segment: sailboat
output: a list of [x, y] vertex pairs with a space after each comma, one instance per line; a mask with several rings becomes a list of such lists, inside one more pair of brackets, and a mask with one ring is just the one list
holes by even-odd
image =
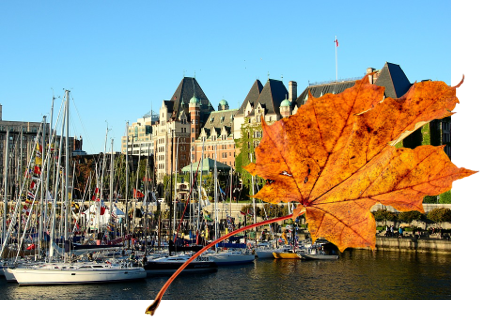
[[[68, 262], [71, 258], [67, 249], [70, 234], [69, 229], [69, 213], [67, 212], [70, 208], [68, 183], [69, 163], [68, 133], [69, 127], [69, 91], [65, 90], [65, 106], [63, 114], [63, 120], [66, 121], [66, 136], [63, 140], [63, 126], [62, 131], [60, 153], [64, 140], [66, 144], [65, 148], [64, 187], [65, 192], [63, 205], [68, 209], [65, 210], [64, 243], [63, 248], [59, 248], [54, 241], [55, 223], [56, 214], [55, 212], [56, 200], [53, 206], [50, 246], [50, 263], [40, 263], [30, 266], [21, 266], [14, 268], [9, 268], [8, 272], [14, 275], [17, 282], [21, 285], [40, 285], [63, 284], [104, 283], [146, 278], [146, 273], [144, 267], [136, 267], [129, 265], [125, 262], [117, 263], [75, 262]], [[63, 261], [52, 261], [54, 252], [57, 248], [58, 252], [63, 252]], [[57, 188], [59, 171], [57, 168]], [[60, 160], [58, 160], [58, 166], [60, 166]]]
[[98, 283], [115, 282], [142, 279], [146, 277], [146, 272], [143, 267], [135, 267], [124, 264], [101, 263], [89, 262], [78, 262], [74, 263], [47, 263], [29, 267], [21, 267], [12, 269], [8, 269], [15, 277], [16, 281], [21, 285], [45, 285], [68, 284], [79, 284]]
[[[179, 255], [160, 257], [147, 261], [144, 266], [147, 276], [158, 275], [170, 275], [176, 272], [180, 266], [184, 264], [191, 256], [186, 254], [182, 254], [184, 255]], [[216, 272], [218, 267], [216, 263], [205, 256], [202, 256], [197, 258], [193, 261], [187, 265], [187, 267], [181, 273], [205, 273]]]

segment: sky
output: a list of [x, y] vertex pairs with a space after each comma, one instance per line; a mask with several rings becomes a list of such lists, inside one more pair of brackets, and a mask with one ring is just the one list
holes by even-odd
[[[391, 1], [348, 1], [342, 10], [333, 2], [313, 1], [93, 1], [0, 1], [0, 61], [0, 102], [3, 106], [3, 120], [40, 122], [45, 114], [50, 122], [52, 97], [57, 97], [54, 106], [54, 123], [58, 115], [65, 89], [70, 90], [70, 136], [82, 136], [84, 150], [90, 154], [104, 152], [105, 136], [108, 127], [107, 151], [111, 151], [111, 138], [114, 138], [114, 150], [119, 151], [127, 120], [132, 124], [151, 110], [158, 113], [163, 101], [171, 98], [183, 77], [195, 77], [216, 110], [221, 99], [227, 100], [231, 109], [239, 108], [256, 79], [265, 84], [268, 78], [282, 80], [288, 89], [288, 81], [297, 81], [299, 95], [310, 83], [335, 80], [338, 72], [338, 80], [363, 77], [368, 67], [381, 69], [387, 61], [401, 66], [411, 82], [427, 79], [440, 80], [450, 84], [450, 30], [451, 18], [450, 1], [417, 1], [403, 1], [401, 5]], [[336, 36], [339, 43], [336, 53], [334, 42]]]

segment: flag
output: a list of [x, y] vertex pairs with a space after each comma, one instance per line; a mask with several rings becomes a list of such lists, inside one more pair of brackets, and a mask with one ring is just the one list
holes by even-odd
[[30, 190], [29, 192], [28, 190], [27, 195], [28, 198], [33, 200], [34, 198], [35, 200], [35, 196]]
[[34, 170], [33, 173], [37, 175], [40, 175], [41, 171], [40, 167], [38, 166], [34, 166]]
[[334, 41], [336, 45], [337, 48], [339, 46], [338, 41], [336, 38], [335, 41]]
[[105, 211], [106, 211], [106, 207], [102, 206], [101, 205], [100, 211], [100, 215], [104, 215]]
[[138, 190], [134, 189], [133, 188], [134, 198], [141, 198], [145, 196], [143, 195], [145, 194], [141, 193], [141, 191], [136, 191]]
[[30, 189], [33, 190], [36, 188], [36, 182], [34, 181], [32, 181], [30, 185]]
[[220, 186], [219, 185], [219, 190], [223, 197], [226, 197], [226, 193], [222, 190]]
[[205, 220], [209, 221], [213, 221], [213, 219], [212, 219], [207, 215], [209, 214], [204, 213], [203, 217], [204, 217]]
[[94, 195], [92, 196], [92, 200], [95, 201], [97, 197], [96, 197], [99, 191], [99, 188], [95, 188]]
[[41, 165], [42, 163], [42, 146], [38, 143], [37, 142], [36, 149], [36, 153], [35, 164], [37, 165]]
[[205, 189], [202, 186], [201, 188], [201, 205], [202, 207], [206, 207], [206, 206], [210, 205], [210, 202], [206, 193]]

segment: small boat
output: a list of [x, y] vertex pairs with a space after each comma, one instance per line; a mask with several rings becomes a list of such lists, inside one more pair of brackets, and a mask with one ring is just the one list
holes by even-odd
[[245, 251], [238, 251], [230, 250], [228, 251], [223, 251], [215, 253], [214, 251], [210, 252], [208, 251], [204, 253], [203, 257], [214, 262], [219, 266], [252, 263], [255, 259], [255, 255]]
[[273, 252], [273, 255], [275, 259], [301, 259], [301, 257], [300, 253], [291, 251], [287, 252]]
[[[177, 271], [177, 269], [187, 261], [191, 257], [188, 255], [177, 255], [173, 256], [160, 257], [146, 261], [144, 265], [145, 271], [147, 272], [147, 276], [162, 275], [170, 275]], [[192, 273], [208, 273], [217, 271], [217, 264], [205, 257], [200, 256], [194, 260], [190, 263], [187, 266], [182, 272], [181, 274]]]
[[134, 267], [121, 264], [86, 262], [64, 263], [49, 263], [26, 267], [20, 267], [9, 269], [17, 281], [21, 285], [47, 285], [70, 284], [80, 284], [99, 283], [120, 282], [145, 278], [147, 275], [144, 267]]
[[339, 258], [339, 256], [337, 255], [319, 254], [312, 254], [302, 253], [300, 254], [299, 254], [302, 260], [335, 260]]
[[309, 248], [306, 252], [300, 253], [301, 259], [306, 260], [335, 260], [339, 258], [338, 254], [333, 253], [333, 249], [329, 252], [325, 249], [325, 245], [327, 245], [327, 243], [323, 243], [319, 245], [314, 245]]
[[277, 249], [273, 247], [270, 243], [261, 242], [257, 244], [253, 250], [254, 253], [256, 258], [262, 259], [267, 258], [274, 258], [273, 256], [273, 252], [277, 250]]
[[301, 259], [299, 253], [304, 252], [297, 249], [295, 251], [291, 245], [285, 245], [273, 251], [272, 254], [275, 259]]

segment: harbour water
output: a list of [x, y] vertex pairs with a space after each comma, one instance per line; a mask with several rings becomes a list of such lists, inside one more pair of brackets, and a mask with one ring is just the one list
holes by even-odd
[[[169, 288], [163, 299], [170, 300], [338, 300], [451, 300], [451, 255], [400, 252], [357, 250], [347, 250], [336, 261], [311, 261], [268, 259], [256, 260], [252, 264], [224, 267], [220, 267], [218, 272], [200, 275], [184, 275], [177, 278]], [[168, 277], [155, 277], [140, 281], [123, 283], [86, 285], [46, 286], [21, 286], [6, 282], [4, 278], [0, 278], [0, 300], [153, 300]]]

